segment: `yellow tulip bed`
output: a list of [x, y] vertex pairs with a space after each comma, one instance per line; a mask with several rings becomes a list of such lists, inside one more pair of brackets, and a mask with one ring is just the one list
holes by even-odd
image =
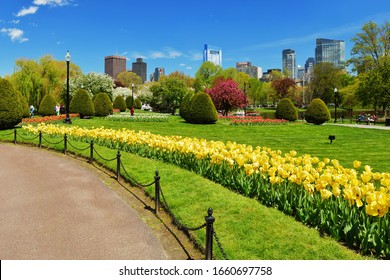
[[50, 124], [28, 125], [22, 128], [33, 134], [41, 133], [58, 136], [65, 134], [71, 139], [85, 141], [93, 140], [98, 144], [175, 164], [183, 168], [189, 169], [232, 190], [256, 199], [265, 205], [276, 208], [304, 223], [332, 237], [365, 254], [371, 254], [381, 258], [390, 258], [390, 216], [389, 212], [390, 202], [390, 173], [373, 172], [369, 165], [363, 166], [357, 161], [353, 162], [354, 168], [346, 168], [340, 165], [338, 160], [325, 158], [321, 159], [308, 155], [299, 155], [294, 151], [285, 154], [265, 147], [254, 147], [233, 142], [208, 141], [203, 139], [155, 135], [148, 132], [137, 132], [125, 129], [119, 130], [100, 128], [88, 129], [75, 126], [67, 127]]

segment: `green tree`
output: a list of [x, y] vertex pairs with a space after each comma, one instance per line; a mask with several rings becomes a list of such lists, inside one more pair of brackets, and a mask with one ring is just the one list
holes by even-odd
[[184, 81], [186, 85], [188, 88], [192, 88], [194, 87], [195, 79], [190, 76], [186, 75], [182, 72], [181, 72], [176, 71], [169, 74], [168, 77], [176, 77]]
[[132, 72], [125, 71], [118, 74], [117, 79], [124, 87], [127, 87], [131, 89], [132, 85], [137, 86], [141, 85], [142, 83], [142, 79], [136, 73]]
[[311, 103], [309, 105], [305, 114], [305, 118], [308, 123], [312, 123], [318, 125], [322, 124], [327, 121], [330, 120], [330, 112], [328, 108], [324, 102], [321, 99], [317, 98], [318, 99], [313, 99]]
[[[81, 88], [87, 91], [90, 95], [92, 97], [97, 94], [103, 92], [107, 94], [112, 101], [112, 97], [114, 86], [114, 82], [111, 76], [106, 74], [96, 73], [88, 73], [88, 74], [71, 77], [69, 83], [69, 91], [71, 98], [74, 96], [77, 91]], [[66, 101], [66, 80], [63, 86], [63, 90], [62, 99]]]
[[10, 82], [0, 77], [0, 129], [7, 129], [12, 128], [16, 125], [21, 122], [23, 115], [22, 104], [19, 98], [17, 92]]
[[332, 63], [326, 62], [322, 62], [314, 66], [312, 79], [309, 85], [309, 89], [311, 92], [313, 98], [321, 98], [326, 104], [330, 103], [334, 101], [334, 88], [341, 88], [342, 83], [344, 74], [341, 70], [335, 67]]
[[275, 115], [277, 119], [284, 119], [290, 121], [296, 121], [298, 118], [298, 112], [296, 108], [292, 102], [289, 98], [283, 98], [278, 104]]
[[56, 114], [55, 109], [55, 105], [56, 107], [57, 103], [55, 99], [51, 94], [48, 94], [44, 96], [40, 104], [39, 109], [38, 111], [40, 115], [45, 116], [49, 116], [54, 115]]
[[250, 78], [247, 84], [245, 84], [245, 93], [249, 102], [255, 106], [261, 102], [264, 98], [263, 97], [262, 88], [262, 84], [259, 79], [255, 78]]
[[359, 73], [363, 73], [373, 69], [379, 66], [381, 56], [382, 57], [386, 57], [390, 55], [390, 22], [386, 21], [382, 25], [378, 25], [372, 21], [370, 21], [362, 26], [361, 32], [357, 33], [355, 37], [351, 38], [354, 45], [351, 50], [351, 54], [352, 58], [348, 62], [353, 65], [354, 70]]
[[94, 106], [91, 98], [89, 94], [86, 90], [82, 89], [79, 89], [76, 93], [74, 97], [72, 99], [70, 103], [70, 112], [79, 114], [81, 119], [85, 117], [86, 116], [93, 116], [94, 114]]
[[218, 119], [218, 114], [212, 100], [209, 95], [205, 93], [201, 92], [192, 96], [189, 103], [189, 107], [186, 116], [185, 120], [190, 123], [197, 124], [211, 124], [215, 123]]
[[359, 75], [360, 81], [359, 85], [357, 89], [356, 94], [361, 102], [362, 100], [363, 105], [372, 105], [375, 109], [380, 108], [387, 114], [387, 109], [390, 104], [390, 57], [383, 57], [380, 61], [379, 66], [366, 73]]
[[107, 116], [113, 113], [113, 108], [112, 103], [109, 97], [106, 93], [102, 92], [97, 94], [96, 93], [94, 100], [93, 99], [95, 114], [97, 116]]
[[126, 111], [126, 104], [125, 99], [121, 96], [120, 95], [118, 96], [114, 99], [113, 106], [114, 109], [119, 109], [121, 113]]
[[194, 84], [195, 92], [203, 92], [206, 90], [205, 89], [209, 88], [213, 85], [214, 81], [214, 79], [220, 75], [223, 70], [222, 67], [214, 64], [211, 62], [207, 61], [203, 63], [195, 74], [195, 82]]
[[183, 119], [187, 119], [189, 115], [190, 105], [191, 104], [190, 101], [194, 94], [192, 91], [189, 91], [183, 98], [180, 107], [180, 115]]
[[184, 81], [176, 77], [163, 77], [157, 84], [153, 85], [150, 89], [153, 94], [153, 97], [150, 103], [154, 110], [162, 112], [169, 112], [173, 114], [179, 108], [181, 103], [184, 96], [189, 90], [186, 85]]
[[[16, 90], [20, 91], [26, 99], [28, 103], [39, 109], [39, 106], [43, 97], [47, 94], [52, 94], [56, 100], [60, 99], [63, 88], [63, 84], [66, 79], [66, 61], [57, 61], [50, 55], [45, 55], [38, 60], [20, 59], [16, 60], [15, 65], [15, 71], [9, 78], [10, 82], [12, 83]], [[81, 75], [81, 70], [78, 66], [71, 62], [70, 65], [70, 76], [74, 76]]]

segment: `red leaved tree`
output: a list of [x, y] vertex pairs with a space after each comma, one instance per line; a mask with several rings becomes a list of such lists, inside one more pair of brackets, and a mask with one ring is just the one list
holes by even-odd
[[294, 91], [296, 88], [296, 84], [294, 80], [290, 78], [280, 78], [282, 79], [277, 79], [272, 82], [272, 86], [274, 89], [276, 93], [276, 96], [279, 100], [280, 99], [286, 98], [292, 96]]
[[206, 91], [210, 96], [217, 110], [222, 110], [224, 116], [228, 115], [228, 112], [233, 109], [242, 107], [246, 106], [247, 101], [244, 92], [238, 89], [238, 84], [231, 79], [223, 80], [225, 79], [218, 79], [214, 85], [211, 89], [206, 89]]

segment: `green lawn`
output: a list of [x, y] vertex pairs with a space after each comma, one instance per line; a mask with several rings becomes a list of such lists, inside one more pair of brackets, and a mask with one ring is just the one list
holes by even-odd
[[[149, 182], [153, 180], [155, 170], [159, 170], [161, 177], [161, 185], [170, 207], [176, 216], [185, 224], [192, 227], [202, 224], [208, 208], [213, 207], [216, 220], [214, 226], [223, 247], [229, 259], [360, 259], [364, 258], [327, 237], [321, 237], [317, 230], [307, 227], [276, 210], [264, 206], [255, 200], [247, 198], [230, 191], [223, 187], [186, 170], [167, 164], [123, 152], [122, 159], [129, 173], [140, 182]], [[390, 169], [386, 164], [390, 158], [386, 145], [390, 138], [390, 131], [360, 129], [328, 125], [316, 126], [299, 123], [279, 126], [235, 127], [229, 125], [227, 121], [219, 121], [214, 125], [193, 125], [185, 123], [178, 117], [172, 116], [168, 122], [158, 123], [128, 123], [109, 121], [99, 118], [87, 120], [72, 119], [73, 125], [84, 127], [109, 127], [118, 129], [125, 127], [130, 129], [147, 131], [164, 135], [178, 135], [224, 141], [232, 141], [257, 146], [266, 146], [286, 152], [294, 148], [300, 153], [307, 153], [321, 157], [337, 158], [345, 167], [350, 167], [356, 158], [380, 171], [389, 171]], [[198, 244], [203, 247], [205, 241], [204, 230], [190, 232]], [[99, 153], [106, 158], [115, 158], [116, 151], [97, 146]], [[0, 132], [0, 139], [12, 140], [12, 136], [1, 136], [12, 131]], [[336, 139], [331, 145], [327, 139], [330, 134], [336, 135]], [[217, 258], [221, 259], [222, 255], [215, 244], [214, 251]], [[99, 161], [113, 169], [115, 162], [106, 163]], [[153, 197], [153, 188], [149, 187], [146, 191]], [[63, 145], [51, 145], [61, 151]], [[82, 152], [84, 156], [89, 157], [89, 150]], [[85, 143], [74, 143], [72, 144], [85, 147]]]
[[[284, 152], [295, 150], [300, 154], [308, 154], [322, 158], [327, 157], [331, 159], [338, 159], [343, 166], [348, 167], [352, 167], [352, 163], [355, 159], [361, 161], [363, 165], [368, 164], [376, 171], [385, 172], [390, 172], [390, 155], [388, 146], [390, 142], [390, 130], [359, 129], [352, 127], [345, 127], [328, 124], [317, 126], [304, 123], [299, 121], [293, 124], [276, 126], [255, 126], [251, 127], [237, 126], [230, 126], [228, 121], [220, 120], [214, 125], [196, 125], [185, 123], [179, 116], [172, 116], [168, 122], [156, 123], [128, 123], [109, 121], [96, 118], [89, 120], [84, 120], [74, 119], [73, 124], [83, 127], [109, 127], [117, 129], [124, 127], [138, 131], [149, 131], [156, 134], [167, 135], [179, 135], [189, 137], [203, 138], [209, 140], [230, 141], [255, 146], [267, 147]], [[336, 139], [331, 145], [328, 139], [328, 135], [335, 135]]]

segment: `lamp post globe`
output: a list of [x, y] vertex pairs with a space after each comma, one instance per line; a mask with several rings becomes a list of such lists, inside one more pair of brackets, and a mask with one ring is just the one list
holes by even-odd
[[64, 123], [66, 123], [71, 124], [71, 120], [69, 114], [69, 69], [70, 59], [71, 57], [69, 51], [67, 51], [65, 58], [67, 65], [67, 78], [66, 95], [66, 117]]
[[335, 110], [334, 123], [337, 123], [337, 100], [338, 100], [337, 96], [338, 92], [337, 88], [334, 88], [334, 104]]

